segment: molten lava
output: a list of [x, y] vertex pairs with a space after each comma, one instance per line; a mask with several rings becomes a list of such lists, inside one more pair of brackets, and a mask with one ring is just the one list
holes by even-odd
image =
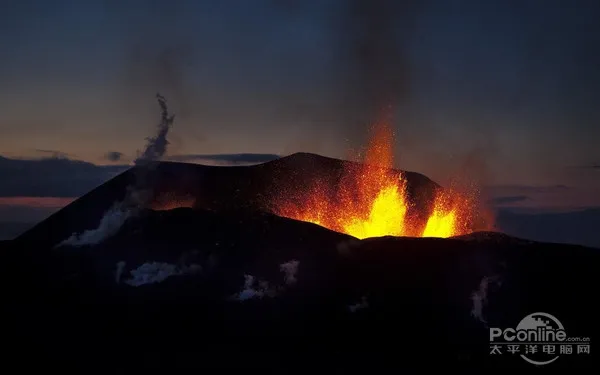
[[376, 127], [376, 132], [372, 138], [362, 163], [347, 166], [335, 191], [328, 190], [323, 182], [318, 182], [307, 197], [303, 197], [301, 204], [295, 204], [290, 200], [284, 200], [275, 210], [278, 215], [307, 222], [311, 222], [336, 231], [349, 234], [360, 239], [379, 236], [449, 237], [470, 233], [469, 225], [473, 212], [470, 199], [464, 197], [456, 192], [439, 189], [431, 203], [430, 212], [420, 216], [414, 213], [414, 205], [409, 198], [407, 180], [403, 174], [393, 169], [393, 134], [387, 124]]

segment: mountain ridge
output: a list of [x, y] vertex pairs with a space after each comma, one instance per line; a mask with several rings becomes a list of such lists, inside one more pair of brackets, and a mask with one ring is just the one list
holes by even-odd
[[[309, 153], [296, 153], [291, 155], [259, 164], [247, 166], [216, 166], [166, 161], [153, 163], [150, 172], [153, 193], [149, 203], [151, 208], [156, 208], [162, 204], [176, 204], [219, 210], [246, 209], [273, 212], [275, 202], [282, 196], [302, 199], [302, 194], [307, 194], [298, 190], [318, 181], [334, 189], [338, 186], [343, 175], [350, 168], [360, 167], [360, 163], [327, 157]], [[134, 166], [90, 191], [17, 237], [15, 241], [32, 243], [41, 242], [56, 244], [72, 235], [96, 227], [104, 214], [116, 203], [125, 199], [128, 187], [136, 184], [136, 174], [142, 167]], [[409, 195], [414, 198], [415, 204], [414, 210], [422, 214], [430, 203], [434, 193], [440, 186], [422, 174], [397, 170], [391, 170], [395, 173], [405, 173]]]

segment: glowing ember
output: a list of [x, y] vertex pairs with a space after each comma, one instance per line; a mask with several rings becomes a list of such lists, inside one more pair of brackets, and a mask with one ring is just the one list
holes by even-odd
[[403, 175], [393, 169], [393, 134], [387, 124], [376, 127], [376, 132], [371, 141], [362, 164], [347, 167], [336, 191], [329, 191], [322, 182], [317, 183], [309, 195], [303, 199], [301, 204], [294, 204], [289, 198], [277, 206], [276, 213], [283, 216], [320, 225], [336, 231], [349, 234], [360, 239], [381, 236], [448, 237], [469, 233], [468, 225], [472, 210], [469, 200], [454, 192], [446, 190], [437, 193], [429, 215], [424, 222], [409, 214], [412, 207], [407, 190], [407, 182]]

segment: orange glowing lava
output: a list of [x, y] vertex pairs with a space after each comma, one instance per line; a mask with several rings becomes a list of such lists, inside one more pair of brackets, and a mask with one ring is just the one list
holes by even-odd
[[349, 166], [345, 170], [335, 191], [328, 190], [322, 182], [317, 182], [308, 195], [302, 198], [302, 203], [294, 203], [290, 200], [280, 202], [275, 210], [278, 215], [307, 222], [311, 222], [333, 230], [351, 235], [360, 239], [385, 236], [440, 237], [445, 238], [470, 233], [469, 226], [473, 211], [470, 200], [458, 193], [445, 189], [439, 189], [434, 195], [433, 202], [429, 202], [429, 212], [422, 215], [415, 214], [414, 205], [409, 198], [407, 181], [403, 173], [393, 170], [393, 133], [386, 123], [377, 127], [361, 163]]

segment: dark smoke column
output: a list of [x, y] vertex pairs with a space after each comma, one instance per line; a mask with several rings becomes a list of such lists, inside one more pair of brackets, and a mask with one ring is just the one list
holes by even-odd
[[354, 146], [364, 143], [368, 124], [375, 122], [384, 115], [389, 114], [390, 108], [398, 108], [410, 98], [410, 63], [407, 51], [407, 42], [412, 33], [418, 2], [398, 0], [349, 0], [339, 2], [341, 8], [335, 20], [335, 46], [338, 50], [338, 66], [343, 72], [340, 88], [342, 119], [345, 132], [350, 130], [349, 137]]

